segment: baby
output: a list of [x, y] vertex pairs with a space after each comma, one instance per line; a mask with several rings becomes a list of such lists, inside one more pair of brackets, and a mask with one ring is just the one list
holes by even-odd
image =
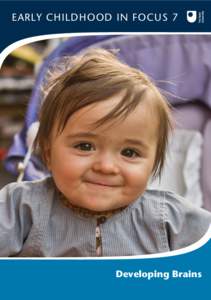
[[163, 167], [171, 123], [170, 109], [164, 97], [148, 77], [143, 73], [122, 63], [110, 52], [100, 49], [94, 49], [78, 58], [59, 76], [53, 81], [41, 108], [40, 117], [40, 125], [35, 144], [39, 150], [43, 160], [51, 174], [49, 178], [32, 182], [14, 183], [8, 185], [0, 191], [0, 256], [30, 257], [121, 256], [127, 256], [165, 252], [185, 247], [199, 240], [207, 232], [211, 219], [211, 214], [205, 210], [196, 208], [171, 192], [152, 190], [146, 190], [149, 179], [160, 175]]

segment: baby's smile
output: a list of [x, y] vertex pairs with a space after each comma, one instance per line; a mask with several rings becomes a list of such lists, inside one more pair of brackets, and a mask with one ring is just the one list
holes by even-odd
[[112, 188], [119, 187], [123, 186], [123, 180], [116, 176], [105, 176], [93, 174], [93, 175], [85, 177], [83, 180], [86, 184], [89, 184], [101, 187], [105, 187]]
[[114, 185], [114, 184], [102, 181], [86, 181], [87, 184], [89, 184], [101, 187], [111, 187], [109, 188], [114, 187], [120, 187], [116, 185]]

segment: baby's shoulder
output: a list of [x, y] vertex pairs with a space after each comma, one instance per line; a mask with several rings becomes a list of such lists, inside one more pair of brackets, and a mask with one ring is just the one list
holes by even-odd
[[150, 204], [157, 207], [158, 205], [162, 207], [169, 207], [177, 209], [182, 208], [183, 210], [186, 206], [188, 208], [192, 207], [196, 207], [196, 206], [192, 204], [189, 200], [187, 200], [181, 196], [173, 192], [166, 190], [147, 189], [143, 195], [143, 200], [147, 206], [148, 205]]
[[36, 200], [41, 200], [41, 199], [45, 194], [45, 196], [51, 192], [54, 188], [53, 182], [51, 178], [50, 177], [42, 179], [33, 181], [24, 181], [19, 183], [17, 182], [10, 183], [0, 190], [0, 197], [1, 199], [6, 198], [13, 199], [13, 201], [33, 202]]
[[145, 203], [145, 207], [147, 207], [157, 215], [159, 211], [162, 216], [163, 220], [167, 221], [171, 221], [173, 219], [181, 220], [184, 218], [189, 218], [197, 220], [203, 220], [201, 221], [211, 222], [211, 213], [204, 209], [197, 206], [190, 201], [173, 192], [169, 191], [159, 190], [146, 190], [143, 197]]
[[46, 178], [31, 181], [13, 182], [6, 185], [5, 188], [11, 191], [12, 192], [16, 191], [20, 191], [39, 190], [43, 190], [49, 187], [52, 183], [52, 178], [50, 177], [44, 177]]

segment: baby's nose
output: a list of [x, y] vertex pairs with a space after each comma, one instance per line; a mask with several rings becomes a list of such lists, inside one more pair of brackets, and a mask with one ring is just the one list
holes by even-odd
[[106, 174], [117, 174], [119, 173], [119, 169], [118, 167], [116, 158], [112, 154], [108, 153], [104, 153], [97, 156], [96, 159], [93, 164], [93, 170], [96, 172], [100, 172]]

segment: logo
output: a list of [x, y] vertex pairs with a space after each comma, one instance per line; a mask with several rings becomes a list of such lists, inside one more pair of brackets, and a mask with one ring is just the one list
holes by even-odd
[[196, 22], [197, 18], [197, 11], [187, 11], [186, 16], [187, 20], [189, 23], [193, 23]]
[[194, 22], [200, 23], [204, 23], [204, 11], [200, 11], [190, 10], [186, 12], [186, 18], [187, 22], [192, 23], [196, 23]]

